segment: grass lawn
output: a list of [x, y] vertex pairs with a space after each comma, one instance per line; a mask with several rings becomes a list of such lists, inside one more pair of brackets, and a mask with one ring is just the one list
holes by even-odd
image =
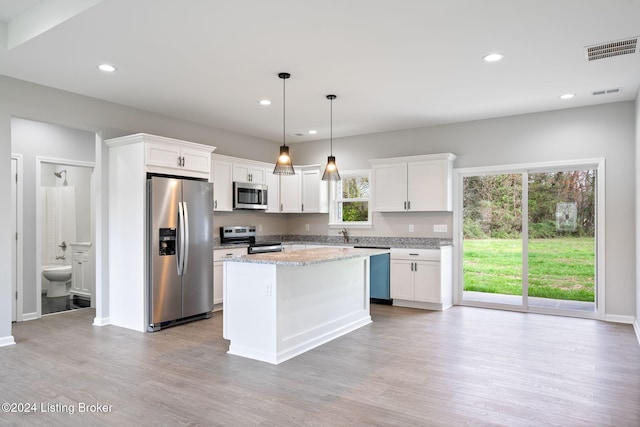
[[[595, 242], [593, 238], [556, 238], [554, 239], [533, 239], [529, 241], [529, 296], [557, 299], [594, 302], [595, 254]], [[522, 295], [522, 254], [521, 241], [516, 239], [481, 239], [477, 240], [465, 239], [464, 244], [464, 290], [515, 295]]]

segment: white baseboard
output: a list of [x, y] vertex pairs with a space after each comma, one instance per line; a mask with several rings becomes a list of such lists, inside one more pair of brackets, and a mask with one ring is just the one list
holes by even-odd
[[31, 313], [24, 313], [22, 317], [22, 321], [24, 321], [35, 320], [39, 318], [36, 311]]
[[95, 317], [93, 323], [94, 326], [103, 326], [110, 325], [110, 319], [109, 317], [105, 317], [101, 318]]
[[639, 345], [640, 343], [640, 321], [637, 319], [635, 319], [635, 320], [633, 323], [634, 328]]
[[8, 346], [10, 345], [14, 345], [15, 343], [14, 337], [11, 335], [4, 337], [0, 337], [0, 347]]
[[636, 319], [632, 316], [618, 315], [606, 315], [604, 320], [609, 322], [620, 323], [628, 324], [632, 324], [634, 323]]

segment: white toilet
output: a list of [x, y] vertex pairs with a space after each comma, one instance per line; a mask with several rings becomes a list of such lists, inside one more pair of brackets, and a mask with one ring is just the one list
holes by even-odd
[[70, 265], [62, 265], [60, 266], [54, 266], [43, 268], [42, 273], [43, 277], [49, 281], [49, 283], [46, 296], [51, 298], [54, 297], [69, 296], [71, 288], [71, 283], [72, 269]]

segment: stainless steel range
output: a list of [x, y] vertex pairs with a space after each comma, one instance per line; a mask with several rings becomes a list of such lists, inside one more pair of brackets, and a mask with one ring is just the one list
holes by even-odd
[[241, 244], [248, 245], [248, 254], [271, 252], [278, 252], [282, 251], [282, 246], [281, 242], [256, 242], [256, 226], [225, 226], [220, 228], [220, 236], [221, 244]]

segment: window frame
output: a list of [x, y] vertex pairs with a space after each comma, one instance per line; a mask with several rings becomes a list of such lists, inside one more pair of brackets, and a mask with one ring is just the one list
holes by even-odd
[[[373, 226], [372, 217], [372, 201], [371, 196], [372, 192], [371, 185], [371, 169], [362, 169], [358, 170], [340, 171], [341, 179], [358, 178], [367, 178], [369, 182], [369, 198], [364, 198], [344, 199], [338, 197], [337, 182], [330, 182], [330, 197], [329, 228], [341, 228], [345, 227], [352, 228], [370, 228]], [[341, 221], [338, 217], [339, 207], [338, 209], [338, 204], [345, 201], [350, 202], [367, 202], [368, 206], [368, 217], [367, 221]]]

